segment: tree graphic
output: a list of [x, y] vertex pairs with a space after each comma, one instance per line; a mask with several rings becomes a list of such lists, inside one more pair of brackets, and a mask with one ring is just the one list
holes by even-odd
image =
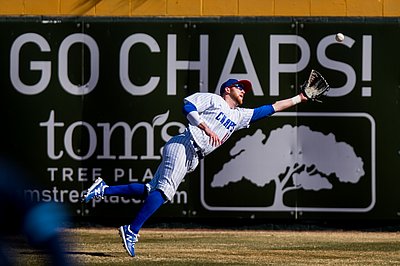
[[362, 159], [357, 156], [352, 146], [344, 142], [337, 142], [335, 136], [331, 133], [327, 135], [312, 130], [305, 126], [293, 127], [289, 125], [271, 131], [268, 140], [260, 129], [253, 134], [240, 139], [230, 151], [232, 159], [223, 165], [222, 170], [213, 177], [211, 187], [223, 187], [232, 182], [238, 182], [244, 178], [261, 187], [274, 181], [276, 187], [273, 204], [270, 209], [281, 210], [287, 208], [283, 201], [284, 194], [290, 191], [301, 189], [311, 191], [334, 188], [332, 184], [327, 177], [332, 174], [342, 183], [357, 183], [364, 174], [363, 163]]

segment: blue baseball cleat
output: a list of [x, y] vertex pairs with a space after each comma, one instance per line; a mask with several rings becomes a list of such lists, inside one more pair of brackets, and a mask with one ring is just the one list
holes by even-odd
[[135, 252], [134, 247], [135, 249], [135, 243], [139, 241], [138, 240], [139, 235], [132, 232], [130, 229], [129, 225], [124, 225], [119, 228], [119, 233], [123, 241], [123, 245], [126, 250], [131, 257], [133, 257], [135, 256]]
[[97, 178], [93, 184], [82, 197], [82, 202], [88, 203], [91, 199], [96, 198], [94, 199], [104, 198], [104, 191], [108, 186], [103, 180], [101, 177]]

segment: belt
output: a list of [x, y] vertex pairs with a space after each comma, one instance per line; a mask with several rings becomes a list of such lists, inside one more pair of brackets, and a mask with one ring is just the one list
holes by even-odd
[[191, 141], [195, 151], [197, 154], [199, 159], [203, 159], [204, 157], [204, 155], [201, 149], [198, 145], [193, 139], [192, 141]]

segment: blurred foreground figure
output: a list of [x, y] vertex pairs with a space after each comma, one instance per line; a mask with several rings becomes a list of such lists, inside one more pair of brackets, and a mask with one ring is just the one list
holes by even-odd
[[20, 265], [17, 258], [9, 257], [5, 249], [8, 245], [4, 238], [6, 236], [21, 235], [25, 236], [32, 247], [41, 249], [49, 256], [47, 261], [49, 265], [70, 265], [66, 258], [61, 239], [58, 232], [58, 228], [66, 216], [62, 208], [54, 203], [46, 203], [32, 202], [24, 198], [24, 189], [34, 189], [32, 184], [34, 180], [30, 180], [17, 165], [0, 157], [0, 265]]

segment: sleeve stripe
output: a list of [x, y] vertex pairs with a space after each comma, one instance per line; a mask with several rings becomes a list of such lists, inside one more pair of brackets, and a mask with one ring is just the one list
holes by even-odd
[[261, 119], [269, 116], [275, 113], [275, 111], [272, 105], [270, 104], [255, 108], [254, 111], [253, 115], [250, 121], [250, 122], [254, 122]]
[[182, 110], [185, 116], [187, 116], [190, 112], [197, 111], [197, 109], [195, 105], [188, 101], [184, 104], [183, 109], [184, 110]]

